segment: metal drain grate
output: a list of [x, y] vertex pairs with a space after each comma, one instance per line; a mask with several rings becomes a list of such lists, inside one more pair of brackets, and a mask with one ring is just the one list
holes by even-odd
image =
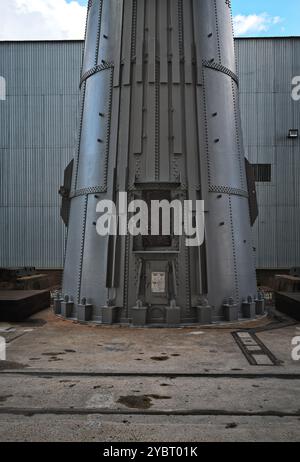
[[277, 366], [281, 364], [281, 363], [267, 347], [263, 343], [254, 333], [242, 331], [240, 332], [232, 332], [233, 337], [250, 364], [254, 366]]

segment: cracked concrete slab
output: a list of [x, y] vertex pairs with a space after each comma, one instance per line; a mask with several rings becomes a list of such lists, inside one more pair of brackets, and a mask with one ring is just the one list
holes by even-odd
[[[119, 400], [121, 396], [142, 397], [147, 396], [151, 398], [151, 410], [164, 410], [172, 413], [181, 410], [190, 411], [197, 410], [210, 413], [215, 411], [233, 413], [246, 412], [256, 414], [262, 412], [295, 413], [300, 415], [300, 379], [296, 380], [258, 378], [254, 379], [228, 378], [184, 378], [178, 377], [173, 379], [159, 378], [123, 377], [79, 378], [75, 376], [67, 379], [57, 378], [28, 377], [17, 375], [8, 375], [2, 374], [0, 386], [0, 412], [2, 408], [29, 409], [73, 409], [95, 409], [118, 410], [130, 409], [130, 405], [120, 405]], [[7, 399], [1, 400], [2, 395]]]
[[[300, 439], [300, 362], [293, 361], [291, 355], [291, 342], [293, 337], [299, 334], [298, 325], [276, 329], [263, 331], [269, 324], [263, 321], [257, 336], [280, 361], [280, 365], [251, 366], [232, 336], [234, 325], [228, 328], [154, 329], [135, 329], [127, 327], [92, 327], [58, 319], [48, 310], [38, 315], [40, 321], [14, 326], [16, 337], [12, 338], [7, 348], [7, 362], [0, 361], [0, 441], [163, 441], [167, 442], [196, 441], [296, 441]], [[249, 340], [248, 332], [240, 332], [240, 339]], [[239, 324], [236, 330], [242, 330]]]
[[178, 417], [168, 416], [126, 416], [47, 416], [49, 415], [31, 417], [4, 415], [0, 416], [1, 430], [0, 440], [28, 442], [76, 442], [80, 441], [95, 442], [163, 442], [168, 443], [185, 442], [272, 442], [299, 441], [299, 418], [285, 418], [271, 417], [267, 419], [263, 417], [252, 417], [202, 416]]

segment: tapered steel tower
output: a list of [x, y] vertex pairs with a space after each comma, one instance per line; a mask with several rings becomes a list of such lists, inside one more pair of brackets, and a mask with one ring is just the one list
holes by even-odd
[[[257, 293], [251, 234], [251, 219], [254, 213], [253, 200], [254, 192], [250, 174], [247, 179], [242, 138], [238, 96], [238, 78], [236, 74], [230, 0], [90, 0], [88, 6], [87, 29], [80, 86], [82, 98], [78, 148], [75, 158], [65, 172], [65, 184], [61, 191], [63, 198], [62, 215], [68, 228], [62, 299], [56, 301], [56, 312], [66, 317], [102, 323], [129, 322], [139, 325], [160, 323], [167, 325], [235, 319], [254, 316], [263, 310], [263, 301]], [[184, 239], [173, 235], [148, 237], [117, 236], [101, 237], [96, 232], [97, 204], [102, 198], [117, 201], [119, 191], [128, 193], [128, 199], [205, 200], [205, 243], [200, 247], [186, 247]]]

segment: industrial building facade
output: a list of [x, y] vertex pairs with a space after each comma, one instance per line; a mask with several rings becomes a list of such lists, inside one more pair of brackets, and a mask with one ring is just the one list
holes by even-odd
[[[63, 183], [62, 172], [74, 154], [79, 112], [79, 83], [83, 44], [80, 40], [61, 42], [0, 42], [0, 256], [0, 267], [34, 266], [40, 268], [62, 268], [65, 242], [65, 228], [60, 219], [60, 198], [58, 194], [59, 187]], [[245, 152], [255, 169], [260, 216], [254, 227], [253, 239], [256, 250], [257, 267], [266, 269], [287, 268], [300, 265], [300, 149], [299, 138], [289, 138], [289, 131], [298, 129], [300, 125], [300, 101], [292, 100], [292, 81], [295, 76], [300, 76], [300, 38], [236, 39], [241, 109], [244, 135]]]

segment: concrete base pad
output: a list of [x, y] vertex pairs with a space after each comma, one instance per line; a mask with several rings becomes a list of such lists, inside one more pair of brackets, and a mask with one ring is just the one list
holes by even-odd
[[276, 293], [276, 309], [281, 312], [299, 321], [300, 321], [300, 292], [291, 293], [279, 292], [280, 293]]
[[43, 291], [36, 290], [30, 291], [14, 290], [12, 291], [0, 291], [0, 322], [18, 321], [22, 321], [26, 319], [30, 316], [50, 306], [50, 290], [41, 290]]
[[[300, 326], [292, 325], [282, 328], [280, 322], [273, 319], [256, 321], [260, 328], [272, 326], [272, 330], [258, 331], [257, 336], [282, 362], [280, 366], [250, 365], [231, 335], [235, 327], [203, 327], [164, 329], [138, 329], [130, 327], [85, 325], [63, 320], [47, 310], [37, 316], [45, 321], [42, 327], [34, 327], [34, 317], [27, 322], [31, 329], [24, 328], [24, 324], [0, 324], [0, 335], [7, 340], [7, 361], [0, 361], [0, 441], [133, 441], [163, 441], [167, 442], [202, 441], [300, 441], [299, 383], [300, 377], [299, 362], [291, 360], [291, 339], [298, 334]], [[244, 326], [253, 326], [253, 320]], [[241, 334], [244, 339], [246, 331]]]

